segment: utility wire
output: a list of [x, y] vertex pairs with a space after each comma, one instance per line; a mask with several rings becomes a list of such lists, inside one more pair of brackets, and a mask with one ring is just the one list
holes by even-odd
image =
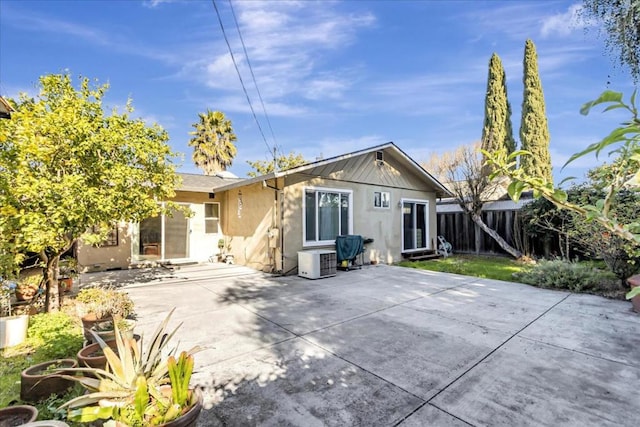
[[265, 144], [270, 152], [271, 148], [268, 143], [262, 128], [258, 120], [242, 77], [230, 44], [222, 21], [221, 16], [216, 3], [216, 0], [212, 0], [213, 5], [218, 18], [219, 23], [233, 63], [248, 103], [254, 119], [258, 127], [260, 133]]
[[[262, 97], [259, 89], [257, 83], [255, 76], [244, 41], [232, 3], [232, 0], [228, 0], [231, 11], [243, 50], [254, 84], [257, 93], [269, 128], [272, 136], [274, 148], [274, 152], [278, 147], [277, 140]], [[274, 160], [275, 163], [275, 157]]]

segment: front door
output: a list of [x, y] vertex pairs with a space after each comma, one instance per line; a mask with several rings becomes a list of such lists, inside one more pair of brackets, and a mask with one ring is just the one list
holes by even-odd
[[418, 200], [402, 200], [402, 228], [403, 232], [402, 247], [402, 252], [407, 252], [425, 250], [429, 248], [428, 217], [428, 201]]

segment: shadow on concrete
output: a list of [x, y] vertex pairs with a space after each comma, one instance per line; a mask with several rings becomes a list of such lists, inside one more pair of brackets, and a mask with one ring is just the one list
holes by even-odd
[[154, 267], [124, 270], [115, 270], [102, 272], [84, 273], [80, 274], [80, 288], [92, 286], [101, 286], [124, 287], [130, 285], [157, 283], [168, 280], [174, 280], [179, 278], [179, 270], [172, 268], [159, 266]]
[[[403, 390], [306, 339], [305, 335], [312, 331], [367, 313], [371, 310], [361, 300], [347, 303], [331, 296], [332, 289], [345, 284], [340, 281], [306, 281], [298, 278], [240, 278], [224, 283], [202, 285], [217, 295], [217, 303], [231, 312], [239, 307], [252, 315], [250, 322], [230, 324], [233, 335], [260, 341], [260, 348], [254, 341], [253, 348], [229, 358], [203, 366], [203, 370], [194, 375], [194, 381], [204, 388], [205, 406], [198, 425], [206, 426], [287, 425], [323, 426], [328, 425], [392, 425], [417, 408], [423, 402], [419, 398]], [[223, 350], [229, 346], [219, 342], [216, 350]], [[382, 302], [371, 300], [378, 307], [382, 307]], [[237, 351], [242, 344], [238, 344], [231, 352]]]

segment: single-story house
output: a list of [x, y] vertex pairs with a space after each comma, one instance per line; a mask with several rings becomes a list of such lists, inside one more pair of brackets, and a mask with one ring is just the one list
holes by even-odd
[[11, 117], [11, 113], [15, 111], [9, 103], [9, 102], [5, 100], [1, 95], [0, 97], [0, 119], [10, 119]]
[[186, 204], [193, 212], [191, 218], [179, 213], [171, 217], [150, 218], [138, 224], [122, 224], [114, 230], [108, 244], [97, 247], [79, 245], [78, 264], [86, 269], [126, 268], [133, 264], [155, 261], [165, 262], [204, 261], [215, 259], [220, 251], [218, 241], [224, 240], [223, 250], [232, 254], [235, 262], [261, 270], [288, 274], [295, 273], [298, 263], [298, 252], [313, 249], [334, 249], [337, 235], [360, 235], [371, 241], [365, 247], [363, 262], [393, 263], [410, 254], [433, 251], [437, 248], [436, 199], [449, 196], [448, 189], [394, 144], [391, 142], [253, 178], [241, 179], [225, 174], [214, 176], [182, 174], [183, 181], [173, 201]]

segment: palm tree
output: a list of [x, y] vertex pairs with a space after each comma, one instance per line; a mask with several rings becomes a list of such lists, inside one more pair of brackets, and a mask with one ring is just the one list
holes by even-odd
[[196, 130], [189, 133], [194, 136], [189, 142], [189, 146], [194, 147], [193, 160], [196, 166], [202, 168], [206, 175], [212, 175], [225, 170], [232, 164], [233, 159], [237, 153], [237, 149], [234, 143], [237, 139], [233, 131], [232, 124], [225, 116], [223, 112], [207, 110], [207, 113], [199, 113], [199, 122], [192, 125]]

